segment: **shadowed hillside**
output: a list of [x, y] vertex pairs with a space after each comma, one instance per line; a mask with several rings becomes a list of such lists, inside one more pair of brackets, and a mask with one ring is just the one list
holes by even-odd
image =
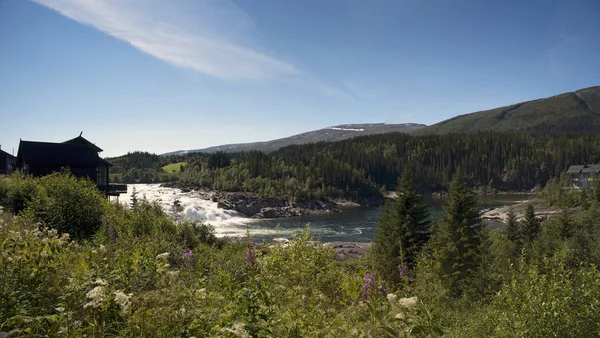
[[519, 103], [509, 106], [457, 116], [430, 126], [417, 130], [413, 134], [469, 133], [490, 130], [497, 131], [519, 131], [545, 133], [580, 132], [594, 132], [600, 130], [600, 86], [596, 86], [547, 98]]

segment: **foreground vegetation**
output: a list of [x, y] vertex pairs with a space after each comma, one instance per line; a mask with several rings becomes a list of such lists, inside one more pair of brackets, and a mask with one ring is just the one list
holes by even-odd
[[62, 173], [37, 179], [16, 176], [0, 177], [0, 202], [6, 209], [0, 215], [0, 330], [15, 336], [61, 336], [268, 337], [336, 337], [347, 336], [380, 337], [417, 336], [490, 337], [523, 336], [542, 337], [595, 336], [600, 330], [600, 272], [595, 268], [600, 261], [600, 203], [592, 198], [586, 210], [547, 220], [521, 220], [503, 230], [488, 231], [474, 211], [465, 172], [458, 170], [452, 182], [445, 216], [429, 223], [407, 172], [398, 188], [401, 197], [388, 207], [379, 224], [375, 249], [360, 261], [349, 263], [334, 262], [332, 252], [311, 241], [309, 227], [289, 243], [255, 246], [216, 238], [208, 225], [179, 221], [156, 205], [140, 199], [129, 208], [106, 201], [89, 182]]

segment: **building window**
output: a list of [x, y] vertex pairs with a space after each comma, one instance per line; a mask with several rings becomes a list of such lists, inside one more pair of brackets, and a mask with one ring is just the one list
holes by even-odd
[[97, 168], [97, 177], [96, 181], [98, 186], [103, 186], [107, 185], [106, 178], [106, 167], [101, 166]]

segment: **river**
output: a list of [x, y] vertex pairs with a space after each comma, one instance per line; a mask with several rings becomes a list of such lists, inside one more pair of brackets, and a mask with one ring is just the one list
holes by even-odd
[[[195, 197], [193, 192], [183, 192], [179, 189], [161, 187], [157, 184], [136, 184], [128, 186], [128, 193], [120, 196], [120, 201], [125, 204], [130, 202], [132, 192], [134, 187], [138, 193], [138, 198], [145, 196], [148, 200], [160, 202], [165, 210], [169, 210], [175, 200], [179, 200], [184, 209], [183, 213], [185, 218], [189, 220], [201, 220], [214, 226], [217, 236], [242, 237], [248, 231], [254, 241], [271, 240], [277, 238], [289, 238], [310, 224], [312, 234], [314, 238], [323, 242], [338, 241], [371, 242], [374, 238], [377, 219], [383, 207], [355, 207], [342, 209], [342, 212], [323, 215], [313, 215], [294, 218], [270, 219], [251, 219], [234, 211], [219, 209], [216, 203]], [[509, 205], [528, 199], [530, 195], [508, 195], [500, 195], [478, 196], [478, 202], [477, 207], [481, 210]], [[426, 196], [423, 202], [430, 206], [432, 217], [438, 217], [442, 212], [442, 200]], [[502, 222], [486, 221], [490, 227], [494, 228], [502, 226]]]

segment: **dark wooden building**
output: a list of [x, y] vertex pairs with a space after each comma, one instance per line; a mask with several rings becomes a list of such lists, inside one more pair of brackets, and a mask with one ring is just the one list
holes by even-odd
[[15, 159], [12, 155], [5, 152], [0, 149], [0, 175], [2, 174], [7, 175], [11, 173], [14, 170], [15, 166]]
[[103, 151], [98, 147], [81, 136], [81, 135], [73, 139], [60, 143], [26, 141], [20, 140], [18, 153], [16, 159], [16, 167], [24, 173], [30, 175], [38, 177], [50, 174], [56, 172], [61, 172], [68, 169], [74, 175], [81, 178], [85, 177], [90, 179], [96, 183], [99, 189], [103, 191], [108, 195], [117, 195], [126, 192], [126, 185], [109, 184], [109, 173], [110, 163], [100, 158], [99, 153]]

